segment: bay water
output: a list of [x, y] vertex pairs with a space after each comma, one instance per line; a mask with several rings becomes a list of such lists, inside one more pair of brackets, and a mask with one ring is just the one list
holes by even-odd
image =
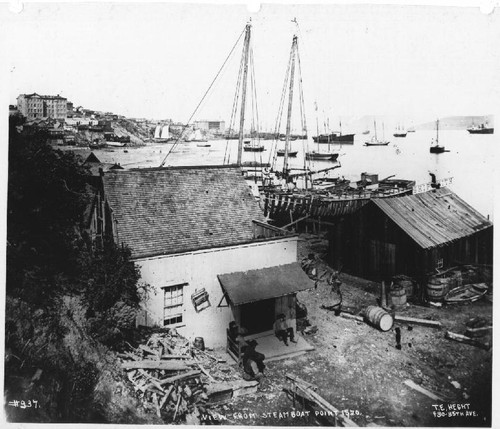
[[[495, 194], [494, 190], [498, 176], [495, 155], [498, 139], [495, 134], [487, 135], [471, 134], [464, 130], [445, 130], [439, 132], [439, 144], [446, 147], [447, 152], [432, 155], [429, 150], [432, 141], [436, 136], [436, 132], [431, 130], [418, 130], [413, 133], [408, 133], [405, 138], [389, 137], [389, 146], [364, 146], [364, 142], [370, 139], [370, 135], [355, 134], [354, 144], [349, 145], [312, 143], [312, 139], [291, 141], [291, 150], [298, 150], [297, 158], [290, 158], [290, 168], [304, 168], [304, 149], [323, 152], [328, 150], [338, 152], [340, 167], [327, 173], [330, 177], [343, 177], [354, 182], [359, 180], [362, 172], [378, 174], [380, 179], [392, 176], [399, 179], [415, 180], [417, 186], [431, 183], [431, 173], [436, 175], [437, 180], [452, 179], [448, 187], [478, 211], [492, 220], [495, 202]], [[165, 166], [221, 165], [236, 162], [238, 144], [238, 140], [213, 140], [206, 143], [185, 142], [156, 144], [151, 142], [147, 146], [93, 150], [100, 161], [106, 163], [117, 163], [126, 168], [144, 168], [159, 167], [163, 161]], [[243, 162], [254, 161], [261, 163], [274, 162], [270, 157], [273, 144], [283, 149], [285, 143], [268, 140], [262, 140], [258, 143], [264, 145], [265, 152], [243, 152]], [[312, 161], [308, 168], [315, 171], [334, 165], [331, 161]], [[283, 158], [277, 157], [275, 169], [282, 169]], [[85, 156], [91, 150], [85, 150], [80, 155]]]

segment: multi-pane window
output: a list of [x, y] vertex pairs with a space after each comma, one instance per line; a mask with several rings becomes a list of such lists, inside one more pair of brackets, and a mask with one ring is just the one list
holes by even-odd
[[183, 288], [188, 284], [185, 283], [176, 285], [163, 287], [164, 295], [164, 326], [168, 325], [172, 325], [179, 324], [183, 322]]

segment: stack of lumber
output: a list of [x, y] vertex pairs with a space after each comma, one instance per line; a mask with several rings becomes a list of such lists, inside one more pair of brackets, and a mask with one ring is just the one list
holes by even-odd
[[[226, 381], [230, 375], [228, 370], [219, 364], [225, 361], [206, 352], [193, 347], [189, 341], [172, 330], [165, 332], [152, 334], [146, 343], [120, 354], [122, 368], [136, 393], [137, 397], [147, 411], [154, 412], [167, 423], [191, 420], [201, 412], [205, 412], [205, 407], [210, 405], [206, 387], [208, 383], [219, 381]], [[212, 374], [208, 372], [206, 368], [210, 368]]]

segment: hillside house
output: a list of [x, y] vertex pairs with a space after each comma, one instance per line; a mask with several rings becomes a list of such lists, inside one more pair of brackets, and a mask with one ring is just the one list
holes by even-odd
[[249, 335], [271, 330], [277, 314], [284, 313], [291, 324], [295, 324], [295, 293], [314, 286], [297, 263], [297, 236], [281, 229], [268, 225], [239, 168], [232, 166], [205, 166], [109, 171], [103, 175], [103, 188], [113, 236], [117, 243], [126, 243], [131, 249], [133, 258], [140, 267], [143, 281], [152, 286], [153, 292], [143, 301], [143, 312], [138, 321], [141, 325], [174, 327], [187, 338], [203, 337], [206, 345], [213, 347], [226, 346], [228, 324], [233, 321], [247, 329]]
[[396, 198], [373, 199], [357, 212], [341, 220], [330, 230], [329, 245], [329, 262], [336, 267], [342, 266], [343, 270], [362, 277], [377, 280], [387, 279], [395, 275], [404, 274], [423, 281], [428, 274], [460, 264], [492, 264], [493, 252], [493, 224], [448, 188], [442, 188], [423, 193]]

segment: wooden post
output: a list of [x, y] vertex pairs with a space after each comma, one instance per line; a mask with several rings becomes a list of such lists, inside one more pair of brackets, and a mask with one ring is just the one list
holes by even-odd
[[387, 298], [386, 294], [385, 281], [382, 280], [381, 285], [381, 306], [382, 308], [386, 308], [387, 306]]

